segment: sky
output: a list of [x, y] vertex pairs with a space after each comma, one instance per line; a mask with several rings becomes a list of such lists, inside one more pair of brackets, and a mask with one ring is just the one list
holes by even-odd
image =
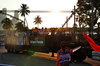
[[[53, 11], [50, 13], [31, 13], [28, 15], [26, 17], [28, 24], [28, 26], [30, 29], [37, 26], [37, 25], [34, 24], [33, 21], [34, 23], [34, 18], [38, 15], [40, 16], [43, 22], [41, 22], [43, 23], [39, 25], [39, 28], [44, 27], [50, 28], [51, 27], [62, 27], [62, 23], [63, 25], [66, 20], [66, 17], [68, 17], [72, 14], [70, 13], [63, 13], [59, 12], [60, 10], [65, 11], [72, 11], [74, 8], [74, 4], [76, 7], [77, 0], [0, 0], [0, 10], [2, 10], [2, 8], [7, 8], [7, 10], [16, 10], [20, 9], [20, 5], [23, 4], [28, 4], [26, 5], [30, 8], [28, 9], [33, 11], [35, 10], [39, 11], [42, 10], [47, 11], [45, 10], [49, 11]], [[74, 19], [73, 17], [69, 20], [68, 25], [68, 27], [72, 27], [73, 25]], [[24, 20], [24, 18], [20, 16], [18, 17], [23, 20]], [[12, 13], [10, 13], [8, 14], [14, 15], [13, 11]]]

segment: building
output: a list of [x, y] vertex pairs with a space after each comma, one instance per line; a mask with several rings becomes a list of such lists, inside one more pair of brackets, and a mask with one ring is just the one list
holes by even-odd
[[[3, 30], [1, 22], [5, 17], [6, 19], [6, 15], [0, 13], [0, 30]], [[7, 9], [5, 8], [4, 8], [1, 10], [5, 13], [7, 13]]]
[[[12, 17], [13, 29], [11, 30], [16, 30], [15, 26], [16, 24], [17, 22], [18, 24], [19, 20], [17, 20], [13, 18]], [[19, 18], [19, 16], [18, 11], [15, 11], [14, 13], [14, 17]]]
[[[7, 17], [7, 15], [1, 13], [0, 16], [0, 30], [3, 30], [2, 26], [1, 21]], [[18, 24], [18, 20], [17, 20], [13, 18], [11, 18], [13, 25], [12, 27], [14, 28], [11, 30], [16, 30], [15, 25], [17, 22]], [[14, 17], [19, 18], [18, 10], [17, 12], [15, 9], [14, 16]], [[5, 8], [2, 9], [3, 12], [8, 14], [7, 11], [7, 9]]]

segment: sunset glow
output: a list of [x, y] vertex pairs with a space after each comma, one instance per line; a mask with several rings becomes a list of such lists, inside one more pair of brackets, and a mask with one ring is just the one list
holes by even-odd
[[[71, 13], [62, 13], [59, 11], [69, 11], [73, 10], [74, 6], [75, 4], [76, 6], [77, 0], [8, 0], [10, 1], [6, 0], [2, 0], [0, 3], [1, 5], [0, 6], [0, 10], [2, 10], [2, 8], [7, 8], [7, 10], [17, 10], [21, 7], [20, 6], [22, 3], [27, 4], [28, 8], [29, 6], [29, 10], [34, 10], [32, 11], [36, 10], [51, 11], [50, 13], [31, 13], [28, 15], [26, 17], [28, 24], [28, 26], [30, 29], [35, 27], [38, 26], [33, 23], [35, 17], [38, 15], [41, 17], [43, 22], [41, 22], [43, 23], [39, 25], [39, 28], [44, 27], [62, 27], [62, 23], [63, 25], [66, 20], [66, 17], [69, 17]], [[73, 21], [74, 21], [73, 17], [72, 17], [68, 24], [69, 27], [72, 27], [73, 25]], [[23, 20], [24, 18], [20, 16], [18, 17]], [[8, 13], [13, 15], [15, 13]]]

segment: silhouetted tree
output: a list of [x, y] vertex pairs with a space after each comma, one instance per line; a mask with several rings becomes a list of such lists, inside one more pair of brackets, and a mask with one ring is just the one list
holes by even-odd
[[24, 32], [28, 30], [28, 27], [24, 27], [22, 23], [23, 22], [18, 22], [20, 23], [17, 23], [15, 27], [18, 32]]
[[42, 22], [41, 18], [42, 17], [38, 16], [34, 18], [35, 20], [33, 23], [37, 24], [37, 27], [39, 27], [39, 24], [43, 23]]
[[2, 20], [1, 23], [2, 24], [4, 25], [2, 26], [3, 28], [4, 29], [8, 31], [12, 29], [12, 25], [13, 25], [11, 20], [8, 18], [6, 18]]
[[[100, 15], [100, 5], [99, 7], [100, 3], [100, 0], [83, 0], [78, 0], [77, 5], [78, 6], [77, 11], [78, 16], [77, 19], [78, 23], [79, 21], [79, 26], [81, 26], [83, 22], [85, 25], [86, 27], [87, 25], [91, 28], [92, 27], [96, 24], [98, 19], [99, 19]], [[94, 4], [93, 11], [94, 15], [93, 19], [94, 21], [93, 22], [93, 26], [91, 26], [91, 20], [92, 14], [91, 16], [92, 12], [92, 6], [91, 8], [92, 4], [92, 1], [93, 1], [93, 6]]]
[[28, 27], [28, 24], [25, 16], [29, 14], [27, 13], [30, 13], [30, 10], [27, 10], [30, 8], [26, 5], [28, 4], [22, 4], [21, 6], [20, 13], [22, 17], [23, 15], [24, 19], [24, 28], [25, 26], [25, 20], [27, 24]]

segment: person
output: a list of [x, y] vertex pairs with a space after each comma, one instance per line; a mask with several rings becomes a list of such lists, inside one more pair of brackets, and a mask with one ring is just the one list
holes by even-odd
[[67, 48], [66, 50], [65, 42], [62, 42], [60, 46], [61, 48], [62, 49], [58, 50], [57, 55], [57, 60], [56, 65], [59, 66], [69, 66], [71, 58], [70, 54], [74, 53], [72, 51], [72, 49], [68, 50]]
[[44, 35], [48, 35], [49, 33], [50, 32], [46, 29], [48, 28], [45, 28], [44, 33]]
[[65, 35], [65, 30], [63, 30], [62, 33], [62, 35]]
[[55, 29], [53, 28], [51, 28], [51, 35], [55, 35]]
[[43, 26], [42, 29], [41, 29], [38, 31], [39, 35], [43, 35]]
[[38, 28], [36, 26], [35, 29], [33, 31], [34, 36], [37, 36], [38, 34]]
[[69, 49], [71, 50], [66, 49], [66, 43], [64, 42], [62, 42], [60, 46], [61, 48], [62, 49], [58, 50], [57, 54], [57, 58], [56, 65], [59, 66], [69, 66], [71, 59], [71, 54], [81, 48], [81, 46], [77, 47], [73, 49]]
[[58, 28], [57, 33], [57, 35], [61, 35], [61, 32]]

